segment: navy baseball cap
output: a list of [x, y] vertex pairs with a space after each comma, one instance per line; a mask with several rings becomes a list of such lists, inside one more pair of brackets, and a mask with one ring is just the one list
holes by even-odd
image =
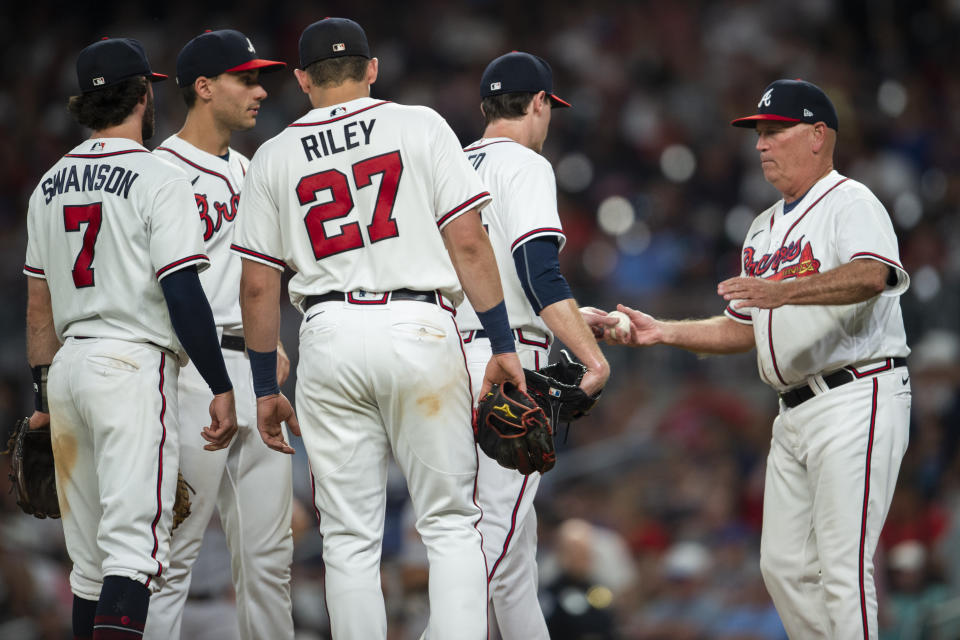
[[125, 79], [137, 76], [144, 76], [152, 82], [168, 79], [167, 75], [152, 72], [143, 47], [137, 40], [129, 38], [104, 38], [99, 41], [84, 48], [80, 53], [77, 60], [77, 73], [79, 86], [82, 93], [86, 93], [115, 85]]
[[200, 76], [211, 77], [224, 73], [258, 69], [270, 71], [284, 67], [286, 63], [258, 58], [252, 42], [241, 32], [230, 29], [224, 30], [208, 31], [194, 38], [183, 47], [177, 58], [177, 71], [176, 80], [179, 87], [190, 86]]
[[548, 63], [540, 57], [524, 52], [515, 51], [496, 58], [488, 64], [481, 78], [481, 94], [482, 98], [511, 93], [537, 93], [542, 90], [547, 93], [554, 107], [570, 107], [571, 105], [554, 94], [552, 71]]
[[838, 130], [838, 118], [836, 109], [825, 93], [816, 85], [799, 79], [795, 80], [781, 79], [768, 85], [761, 97], [756, 115], [735, 119], [731, 123], [734, 127], [755, 128], [757, 122], [761, 120], [813, 124], [823, 121], [830, 129]]
[[333, 17], [327, 17], [308, 26], [303, 32], [299, 41], [300, 68], [304, 69], [311, 64], [318, 61], [330, 58], [349, 56], [371, 57], [368, 42], [364, 31], [359, 24], [350, 19]]

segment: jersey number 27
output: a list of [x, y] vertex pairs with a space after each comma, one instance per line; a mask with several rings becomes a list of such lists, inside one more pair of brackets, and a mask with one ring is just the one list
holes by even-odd
[[[364, 241], [358, 221], [340, 226], [340, 233], [330, 234], [325, 228], [325, 222], [347, 217], [354, 208], [354, 200], [346, 175], [335, 168], [302, 177], [297, 185], [296, 192], [301, 206], [316, 201], [318, 192], [330, 189], [332, 201], [310, 207], [305, 216], [304, 221], [317, 261], [336, 254], [364, 247]], [[370, 186], [374, 175], [380, 174], [381, 178], [371, 222], [366, 228], [370, 244], [389, 238], [398, 236], [398, 228], [393, 216], [393, 210], [403, 169], [403, 163], [398, 150], [356, 162], [352, 167], [353, 178], [358, 190]]]

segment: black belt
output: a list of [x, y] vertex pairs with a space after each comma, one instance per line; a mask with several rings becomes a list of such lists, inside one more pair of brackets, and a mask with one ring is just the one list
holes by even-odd
[[241, 336], [228, 335], [224, 334], [221, 339], [221, 348], [238, 351], [245, 352], [245, 339]]
[[419, 291], [404, 288], [381, 294], [367, 299], [364, 293], [332, 291], [324, 294], [307, 296], [304, 301], [303, 308], [305, 310], [319, 303], [336, 301], [362, 305], [367, 304], [386, 304], [388, 298], [394, 300], [417, 301], [438, 304], [438, 294], [434, 291]]
[[[906, 366], [906, 359], [901, 356], [886, 360], [892, 360], [892, 367], [875, 370], [864, 373], [858, 375], [847, 368], [842, 369], [822, 377], [825, 386], [832, 389], [843, 385], [863, 377], [867, 377], [899, 367]], [[805, 385], [780, 394], [780, 398], [788, 408], [793, 408], [817, 395], [809, 385]]]

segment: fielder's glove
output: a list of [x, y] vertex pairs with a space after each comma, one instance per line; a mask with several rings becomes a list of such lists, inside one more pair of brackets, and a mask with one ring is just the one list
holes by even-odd
[[190, 492], [197, 493], [185, 480], [182, 474], [178, 470], [178, 476], [174, 506], [173, 507], [173, 517], [172, 530], [176, 529], [185, 519], [191, 515], [191, 505]]
[[598, 402], [602, 390], [592, 395], [588, 395], [578, 386], [588, 368], [574, 360], [566, 350], [562, 350], [560, 361], [536, 371], [524, 369], [528, 392], [544, 410], [554, 426], [560, 422], [569, 422], [585, 416]]
[[503, 467], [516, 470], [526, 476], [535, 471], [543, 473], [553, 468], [556, 458], [552, 426], [548, 417], [534, 399], [514, 385], [508, 382], [503, 385], [495, 385], [478, 404], [474, 425], [475, 438], [486, 455], [495, 460]]
[[42, 519], [47, 517], [61, 518], [56, 488], [54, 460], [49, 426], [30, 430], [28, 417], [18, 420], [9, 439], [7, 453], [11, 453], [11, 471], [9, 476], [18, 505], [26, 513]]

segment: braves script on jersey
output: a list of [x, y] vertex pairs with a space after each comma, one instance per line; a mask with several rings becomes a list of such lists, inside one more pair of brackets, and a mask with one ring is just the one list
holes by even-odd
[[[167, 306], [157, 279], [192, 264], [203, 270], [209, 265], [199, 234], [184, 228], [184, 213], [195, 210], [193, 194], [184, 172], [149, 153], [141, 144], [121, 138], [87, 140], [65, 156], [44, 175], [30, 200], [28, 214], [29, 239], [24, 272], [30, 276], [45, 277], [50, 288], [55, 326], [60, 341], [67, 336], [93, 336], [152, 343], [180, 354], [181, 361], [186, 360], [169, 321]], [[190, 216], [188, 224], [196, 224], [196, 217]]]
[[230, 149], [226, 160], [199, 149], [174, 135], [166, 139], [154, 152], [182, 168], [191, 181], [197, 208], [204, 232], [203, 239], [212, 266], [201, 275], [201, 282], [210, 303], [217, 325], [229, 333], [241, 332], [241, 321], [238, 294], [242, 262], [230, 250], [233, 226], [240, 202], [240, 191], [249, 161], [237, 151]]
[[[493, 194], [509, 194], [511, 197], [497, 198], [482, 213], [483, 222], [490, 236], [502, 282], [511, 327], [515, 329], [535, 329], [552, 338], [552, 333], [531, 306], [522, 288], [513, 258], [513, 252], [525, 242], [538, 237], [557, 237], [561, 251], [566, 240], [562, 230], [557, 209], [555, 177], [550, 163], [538, 153], [508, 138], [492, 138], [479, 140], [465, 148], [464, 152]], [[458, 324], [463, 331], [481, 329], [481, 324], [468, 300], [458, 308]]]
[[[419, 290], [438, 290], [456, 303], [463, 297], [459, 281], [436, 230], [463, 213], [489, 202], [489, 196], [474, 171], [462, 160], [460, 144], [439, 115], [427, 108], [362, 98], [338, 106], [313, 109], [259, 149], [252, 160], [240, 208], [240, 228], [233, 249], [245, 257], [282, 269], [286, 263], [297, 272], [289, 284], [290, 300], [298, 307], [304, 296], [332, 291], [386, 291], [404, 287]], [[351, 254], [358, 249], [364, 252], [363, 260]], [[280, 211], [280, 217], [258, 213]]]
[[780, 280], [804, 277], [829, 270], [856, 259], [875, 259], [895, 269], [898, 282], [879, 296], [858, 304], [829, 306], [807, 305], [788, 305], [774, 310], [753, 308], [737, 310], [728, 305], [724, 313], [737, 322], [753, 324], [758, 352], [758, 363], [762, 379], [779, 391], [798, 385], [812, 375], [849, 365], [909, 354], [898, 298], [909, 287], [909, 276], [900, 264], [898, 245], [890, 218], [880, 202], [864, 185], [832, 171], [813, 186], [792, 212], [784, 216], [782, 200], [756, 218], [748, 231], [743, 248], [741, 275]]

